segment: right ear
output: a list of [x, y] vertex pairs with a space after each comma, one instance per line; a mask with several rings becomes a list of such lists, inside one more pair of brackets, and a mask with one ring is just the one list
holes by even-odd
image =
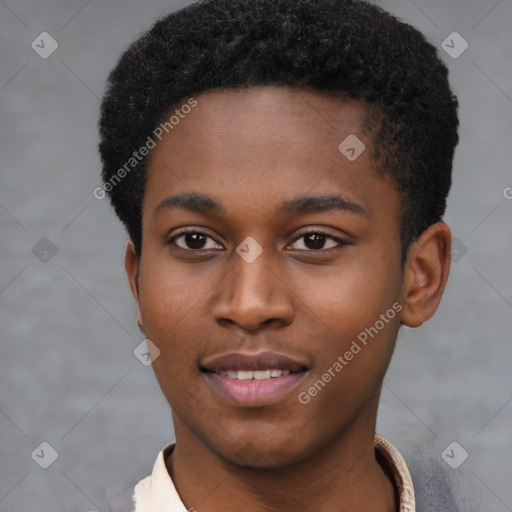
[[137, 309], [137, 323], [142, 333], [144, 334], [144, 328], [141, 311], [139, 292], [139, 260], [133, 241], [129, 240], [126, 247], [125, 258], [125, 267], [131, 291], [136, 303]]

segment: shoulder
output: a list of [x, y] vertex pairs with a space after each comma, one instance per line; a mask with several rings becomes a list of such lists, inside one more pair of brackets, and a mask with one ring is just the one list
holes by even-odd
[[439, 442], [435, 440], [430, 442], [423, 442], [413, 446], [402, 446], [402, 454], [408, 466], [414, 486], [416, 506], [416, 512], [480, 512], [493, 510], [496, 505], [487, 491], [478, 481], [471, 470], [470, 464], [466, 461], [455, 469], [449, 466], [443, 459], [441, 455], [446, 446], [440, 447]]

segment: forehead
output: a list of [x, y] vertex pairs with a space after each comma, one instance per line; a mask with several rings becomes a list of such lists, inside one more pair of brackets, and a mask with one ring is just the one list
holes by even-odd
[[[179, 123], [166, 133], [151, 153], [143, 208], [145, 212], [153, 210], [166, 195], [188, 192], [211, 193], [220, 203], [263, 209], [286, 196], [293, 197], [310, 193], [321, 195], [336, 192], [348, 200], [357, 203], [364, 202], [370, 214], [378, 205], [382, 187], [392, 188], [374, 170], [369, 135], [364, 128], [367, 114], [364, 104], [312, 92], [281, 87], [267, 86], [232, 90], [212, 91], [196, 96], [197, 105], [186, 114], [182, 114]], [[353, 147], [357, 151], [355, 159], [347, 158], [355, 154], [343, 152]], [[389, 203], [391, 199], [388, 193], [383, 199]]]
[[[242, 89], [230, 89], [210, 91], [197, 96], [197, 106], [190, 111], [171, 132], [174, 137], [167, 137], [170, 144], [180, 145], [182, 150], [193, 150], [196, 155], [198, 150], [203, 153], [209, 149], [213, 151], [230, 147], [232, 154], [237, 148], [242, 152], [259, 149], [263, 146], [270, 151], [278, 148], [281, 152], [286, 149], [298, 151], [301, 147], [310, 151], [312, 157], [320, 159], [322, 150], [329, 145], [336, 150], [341, 140], [351, 133], [357, 132], [361, 137], [366, 116], [366, 106], [361, 102], [349, 101], [316, 92], [297, 90], [282, 86], [261, 86]], [[320, 137], [324, 143], [316, 150]], [[197, 143], [200, 138], [202, 142], [198, 148]]]

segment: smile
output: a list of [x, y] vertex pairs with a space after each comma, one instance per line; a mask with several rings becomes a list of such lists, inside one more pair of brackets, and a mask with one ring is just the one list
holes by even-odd
[[239, 380], [263, 380], [285, 376], [290, 374], [290, 370], [272, 369], [266, 369], [268, 370], [246, 371], [241, 370], [239, 371], [225, 371], [215, 372], [219, 375]]
[[218, 397], [232, 406], [246, 408], [267, 406], [290, 398], [294, 396], [292, 392], [301, 382], [309, 370], [307, 362], [284, 355], [268, 351], [261, 351], [256, 353], [233, 352], [219, 355], [201, 361], [200, 367], [201, 373], [211, 391]]

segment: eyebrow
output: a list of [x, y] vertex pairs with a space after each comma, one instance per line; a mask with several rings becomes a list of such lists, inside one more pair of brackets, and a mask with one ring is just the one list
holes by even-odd
[[[362, 206], [347, 199], [339, 195], [326, 195], [312, 196], [300, 195], [279, 204], [277, 211], [280, 215], [285, 216], [297, 215], [307, 213], [319, 213], [334, 210], [348, 211], [368, 216], [367, 212]], [[193, 192], [188, 193], [183, 193], [167, 197], [161, 201], [153, 211], [151, 216], [155, 217], [164, 212], [175, 209], [182, 209], [188, 211], [202, 214], [219, 215], [226, 213], [226, 208], [219, 202], [207, 195]]]

